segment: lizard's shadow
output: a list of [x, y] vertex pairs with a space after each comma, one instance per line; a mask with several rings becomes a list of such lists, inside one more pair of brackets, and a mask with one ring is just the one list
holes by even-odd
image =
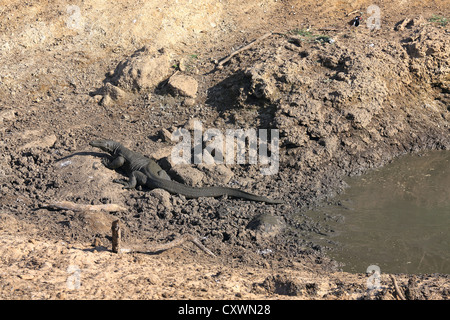
[[110, 157], [108, 154], [99, 152], [91, 151], [83, 151], [79, 152], [76, 152], [63, 157], [55, 160], [55, 162], [60, 162], [73, 157], [76, 156], [86, 156], [103, 157]]
[[[112, 159], [113, 157], [107, 153], [98, 152], [94, 151], [79, 151], [81, 152], [76, 152], [55, 160], [56, 163], [60, 162], [61, 164], [66, 160], [67, 160], [75, 156], [92, 156], [101, 158], [105, 158]], [[103, 168], [107, 170], [113, 170], [117, 172], [126, 178], [130, 177], [129, 176], [130, 170], [127, 164], [125, 164], [125, 165], [117, 169], [109, 169], [105, 167], [102, 165]], [[152, 188], [144, 186], [139, 186], [137, 190], [148, 191], [152, 190]]]
[[[101, 158], [107, 158], [111, 159], [112, 158], [109, 154], [100, 152], [92, 151], [83, 151], [79, 152], [76, 152], [55, 160], [55, 163], [61, 163], [61, 166], [64, 166], [64, 161], [69, 159], [75, 156], [91, 156]], [[120, 168], [115, 170], [117, 172], [123, 175], [124, 176], [128, 177], [128, 173], [124, 168]], [[110, 170], [112, 169], [107, 169]]]

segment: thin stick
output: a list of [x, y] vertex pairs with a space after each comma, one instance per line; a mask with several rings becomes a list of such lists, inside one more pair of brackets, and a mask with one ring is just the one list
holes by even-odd
[[395, 289], [398, 296], [401, 300], [406, 300], [400, 288], [399, 288], [395, 278], [392, 274], [390, 276], [393, 282], [394, 286]]
[[338, 31], [338, 29], [326, 28], [321, 28], [316, 30], [320, 31]]
[[111, 230], [112, 232], [112, 251], [115, 253], [120, 253], [121, 251], [121, 232], [119, 220], [116, 220], [112, 222]]
[[351, 12], [346, 15], [349, 16], [350, 16], [350, 15], [358, 12], [362, 13], [358, 10], [355, 10]]
[[243, 51], [248, 49], [253, 46], [256, 42], [260, 41], [272, 35], [272, 32], [269, 32], [258, 38], [254, 40], [247, 45], [233, 52], [227, 57], [218, 62], [217, 67], [218, 69], [222, 69], [224, 64], [230, 60], [233, 56]]
[[213, 257], [217, 257], [213, 253], [202, 244], [198, 239], [191, 235], [187, 234], [180, 237], [170, 242], [163, 244], [157, 245], [147, 246], [143, 248], [138, 248], [122, 249], [122, 252], [156, 252], [163, 251], [179, 246], [185, 242], [189, 241], [195, 244], [199, 248], [207, 254]]
[[50, 208], [57, 209], [77, 211], [104, 211], [111, 212], [124, 211], [127, 209], [116, 204], [105, 204], [95, 205], [81, 204], [75, 203], [68, 201], [61, 201], [59, 202], [53, 202], [44, 206]]
[[180, 237], [172, 241], [165, 244], [151, 246], [145, 248], [146, 251], [151, 252], [163, 251], [179, 246], [185, 242], [190, 241], [196, 245], [196, 246], [209, 255], [215, 257], [215, 255], [201, 243], [198, 239], [193, 236], [189, 234]]

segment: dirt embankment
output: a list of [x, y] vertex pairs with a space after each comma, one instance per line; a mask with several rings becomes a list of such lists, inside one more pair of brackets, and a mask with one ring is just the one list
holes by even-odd
[[[324, 254], [324, 249], [308, 239], [315, 234], [325, 234], [330, 231], [323, 222], [293, 219], [291, 215], [337, 193], [343, 186], [342, 178], [384, 164], [400, 154], [428, 149], [449, 149], [449, 70], [450, 42], [448, 26], [434, 15], [450, 16], [444, 2], [435, 1], [426, 7], [423, 2], [380, 4], [382, 23], [379, 31], [365, 27], [367, 2], [360, 1], [347, 5], [337, 2], [262, 1], [249, 4], [212, 1], [181, 2], [175, 7], [160, 1], [125, 2], [113, 7], [97, 0], [70, 5], [60, 2], [17, 2], [1, 8], [0, 122], [1, 204], [1, 298], [293, 298], [319, 299], [394, 298], [396, 294], [388, 275], [381, 275], [381, 291], [367, 292], [367, 276], [341, 273]], [[177, 128], [191, 129], [194, 117], [202, 122], [204, 129], [277, 128], [280, 133], [280, 161], [278, 174], [262, 176], [257, 165], [232, 165], [175, 167], [169, 157], [172, 145], [166, 137]], [[94, 137], [114, 138], [132, 149], [154, 157], [176, 179], [191, 185], [226, 185], [274, 198], [283, 199], [287, 204], [274, 206], [232, 199], [188, 199], [159, 190], [125, 190], [110, 181], [122, 175], [101, 166], [100, 155], [87, 146]], [[184, 233], [194, 234], [219, 257], [211, 259], [189, 245], [157, 255], [129, 254], [118, 257], [109, 251], [110, 222], [119, 217], [124, 226], [124, 242], [133, 243], [167, 242]], [[400, 276], [398, 280], [410, 299], [448, 299], [449, 283], [447, 276]], [[88, 204], [117, 203], [128, 210], [112, 213], [93, 213], [49, 210], [41, 205], [62, 200]], [[214, 62], [268, 31], [274, 32], [218, 69]], [[360, 28], [347, 24], [360, 11], [364, 12]], [[175, 71], [180, 78], [167, 80]]]

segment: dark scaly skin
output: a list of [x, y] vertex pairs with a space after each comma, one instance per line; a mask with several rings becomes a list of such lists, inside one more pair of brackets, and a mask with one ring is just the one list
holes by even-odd
[[116, 169], [127, 164], [130, 173], [128, 182], [122, 179], [113, 180], [114, 182], [122, 184], [128, 189], [132, 189], [139, 185], [146, 186], [152, 188], [161, 188], [173, 194], [179, 194], [183, 195], [187, 198], [210, 197], [216, 197], [225, 195], [255, 201], [264, 202], [272, 204], [279, 204], [284, 203], [280, 200], [273, 200], [262, 196], [258, 196], [241, 190], [227, 187], [209, 187], [197, 188], [188, 186], [171, 180], [165, 171], [154, 161], [144, 156], [125, 147], [119, 143], [112, 140], [97, 140], [89, 142], [91, 146], [99, 148], [104, 151], [109, 153], [114, 158], [110, 161], [105, 159], [103, 162], [105, 166], [111, 169]]

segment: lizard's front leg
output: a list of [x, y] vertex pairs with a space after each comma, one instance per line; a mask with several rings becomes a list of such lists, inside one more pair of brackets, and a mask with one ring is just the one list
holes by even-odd
[[107, 168], [112, 169], [116, 169], [124, 165], [125, 161], [126, 161], [124, 157], [121, 156], [117, 156], [117, 157], [111, 160], [104, 158], [103, 157], [102, 162]]
[[124, 189], [133, 189], [137, 187], [135, 186], [141, 185], [145, 185], [147, 179], [146, 175], [139, 171], [133, 171], [130, 175], [128, 180], [122, 179], [114, 179], [113, 182], [118, 183], [124, 185]]

